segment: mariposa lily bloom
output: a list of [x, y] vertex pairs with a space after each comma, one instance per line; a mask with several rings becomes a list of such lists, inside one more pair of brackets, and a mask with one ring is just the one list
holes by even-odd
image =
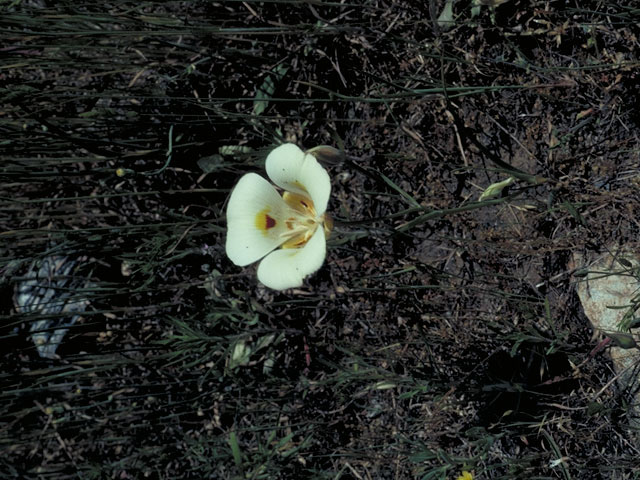
[[239, 266], [246, 266], [261, 259], [257, 272], [258, 280], [269, 288], [280, 290], [301, 286], [304, 278], [318, 270], [323, 264], [326, 254], [326, 240], [332, 228], [332, 222], [329, 216], [325, 213], [331, 190], [329, 175], [312, 154], [303, 151], [294, 144], [283, 144], [268, 154], [266, 161], [267, 175], [274, 184], [284, 190], [282, 196], [271, 183], [258, 174], [250, 173], [243, 176], [232, 191], [227, 208], [227, 226], [226, 253], [233, 263]]

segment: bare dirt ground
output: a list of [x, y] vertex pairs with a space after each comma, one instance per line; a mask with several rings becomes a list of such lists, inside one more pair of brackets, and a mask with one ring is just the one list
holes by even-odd
[[[640, 10], [626, 3], [515, 1], [451, 2], [451, 16], [445, 2], [111, 2], [79, 6], [71, 2], [16, 2], [0, 5], [0, 130], [0, 336], [2, 359], [0, 391], [0, 472], [20, 478], [208, 478], [455, 479], [465, 469], [479, 479], [633, 478], [639, 452], [628, 419], [630, 395], [616, 380], [607, 349], [593, 351], [603, 337], [595, 335], [577, 296], [573, 254], [594, 255], [621, 245], [638, 252], [640, 195], [638, 42]], [[224, 254], [225, 203], [232, 187], [245, 172], [264, 173], [265, 154], [285, 140], [306, 148], [329, 144], [346, 152], [344, 161], [327, 164], [333, 188], [329, 209], [336, 222], [324, 267], [300, 289], [276, 293], [257, 284], [254, 267], [236, 268]], [[87, 308], [68, 331], [53, 358], [41, 358], [29, 335], [31, 323], [70, 316], [19, 311], [16, 296], [30, 269], [52, 256], [74, 262], [72, 283], [54, 284], [55, 297], [71, 295], [87, 301]], [[513, 176], [514, 182], [491, 199], [478, 201], [487, 186]]]

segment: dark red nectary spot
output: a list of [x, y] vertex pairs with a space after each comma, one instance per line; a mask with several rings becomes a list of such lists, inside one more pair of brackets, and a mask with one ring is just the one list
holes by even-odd
[[265, 215], [265, 228], [268, 229], [275, 227], [276, 223], [276, 220], [268, 215]]

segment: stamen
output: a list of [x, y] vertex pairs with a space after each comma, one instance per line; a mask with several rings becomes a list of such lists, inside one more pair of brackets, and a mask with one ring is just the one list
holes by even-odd
[[327, 224], [326, 220], [328, 216], [317, 217], [315, 209], [312, 200], [307, 196], [286, 191], [282, 195], [283, 199], [290, 208], [289, 215], [284, 222], [287, 230], [280, 231], [280, 236], [283, 240], [281, 248], [285, 249], [292, 248], [299, 248], [305, 245], [311, 238], [315, 232], [318, 226], [322, 225], [326, 235], [331, 230], [331, 226]]

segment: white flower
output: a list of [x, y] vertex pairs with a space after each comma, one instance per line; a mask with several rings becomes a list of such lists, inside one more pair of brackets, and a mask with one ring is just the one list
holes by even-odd
[[244, 175], [231, 193], [227, 209], [227, 226], [226, 253], [233, 263], [239, 266], [245, 266], [262, 259], [257, 272], [259, 281], [269, 288], [280, 290], [301, 286], [304, 278], [318, 270], [323, 264], [326, 253], [326, 238], [329, 234], [332, 226], [331, 218], [325, 213], [331, 190], [329, 175], [312, 154], [304, 152], [294, 144], [284, 144], [274, 149], [266, 158], [266, 173], [273, 183], [284, 190], [282, 197], [270, 182], [254, 172]]

